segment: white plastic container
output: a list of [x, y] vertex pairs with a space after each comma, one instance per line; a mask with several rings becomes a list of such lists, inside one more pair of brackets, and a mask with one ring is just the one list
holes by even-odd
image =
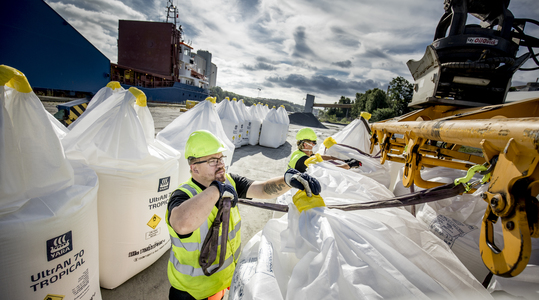
[[111, 289], [120, 285], [155, 262], [170, 248], [170, 240], [167, 226], [164, 220], [168, 200], [171, 193], [179, 184], [179, 163], [180, 153], [158, 141], [148, 142], [148, 134], [136, 113], [134, 106], [137, 97], [142, 97], [144, 93], [132, 88], [112, 95], [88, 114], [62, 141], [68, 158], [85, 162], [98, 174], [100, 184], [98, 199], [99, 238], [100, 258], [100, 279], [101, 287]]
[[280, 106], [277, 110], [277, 111], [280, 115], [283, 126], [283, 130], [281, 135], [280, 144], [281, 145], [285, 143], [288, 135], [289, 126], [290, 122], [287, 111], [286, 110], [284, 107], [285, 106]]
[[13, 300], [46, 299], [52, 295], [61, 295], [64, 300], [100, 300], [98, 250], [97, 198], [98, 182], [96, 173], [88, 167], [76, 162], [70, 162], [65, 158], [61, 144], [48, 113], [32, 90], [23, 74], [9, 67], [0, 66], [0, 247], [0, 298]]
[[241, 147], [241, 141], [239, 136], [240, 134], [240, 121], [229, 99], [225, 99], [219, 103], [216, 108], [226, 135], [230, 141], [234, 144], [235, 148]]
[[242, 131], [241, 138], [241, 146], [248, 145], [249, 141], [249, 137], [250, 129], [251, 124], [250, 119], [245, 110], [245, 106], [243, 102], [242, 101], [238, 101], [234, 98], [232, 102], [235, 109], [235, 111], [242, 124], [241, 128], [240, 126], [240, 131]]
[[262, 123], [262, 119], [259, 114], [256, 104], [252, 106], [247, 108], [246, 112], [250, 115], [251, 119], [251, 127], [249, 135], [249, 144], [252, 145], [257, 145], [259, 141], [260, 134]]
[[264, 120], [263, 123], [259, 141], [259, 145], [266, 147], [277, 148], [281, 145], [282, 133], [287, 126], [282, 123], [282, 119], [276, 109], [272, 108]]
[[[197, 130], [207, 130], [211, 132], [221, 140], [227, 149], [223, 154], [227, 157], [225, 163], [225, 167], [227, 170], [231, 163], [235, 147], [233, 143], [228, 139], [227, 134], [221, 122], [215, 106], [211, 101], [206, 100], [200, 102], [194, 107], [179, 116], [158, 133], [156, 139], [178, 151], [184, 153], [186, 143], [191, 133]], [[183, 154], [180, 158], [179, 179], [180, 184], [188, 180], [191, 176], [189, 166]]]

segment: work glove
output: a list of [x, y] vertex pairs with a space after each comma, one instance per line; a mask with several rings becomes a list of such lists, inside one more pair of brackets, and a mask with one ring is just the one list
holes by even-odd
[[221, 181], [213, 181], [210, 185], [210, 186], [214, 186], [218, 188], [220, 195], [219, 201], [223, 198], [231, 198], [231, 207], [235, 207], [238, 201], [238, 196], [236, 191], [230, 184], [219, 182]]
[[316, 178], [312, 177], [305, 173], [302, 173], [295, 169], [288, 169], [284, 175], [284, 179], [287, 185], [305, 191], [308, 197], [312, 197], [312, 194], [319, 195], [321, 191], [321, 187], [320, 184]]
[[352, 158], [353, 159], [349, 159], [345, 160], [345, 164], [346, 162], [350, 168], [357, 168], [362, 166], [362, 165], [361, 161], [357, 160]]

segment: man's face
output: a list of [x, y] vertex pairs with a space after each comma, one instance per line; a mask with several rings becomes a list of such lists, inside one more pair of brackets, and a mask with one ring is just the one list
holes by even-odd
[[225, 180], [225, 170], [224, 157], [222, 153], [214, 154], [198, 158], [194, 163], [190, 165], [191, 170], [193, 178], [199, 182], [206, 185], [210, 183], [215, 180], [222, 182], [226, 181]]

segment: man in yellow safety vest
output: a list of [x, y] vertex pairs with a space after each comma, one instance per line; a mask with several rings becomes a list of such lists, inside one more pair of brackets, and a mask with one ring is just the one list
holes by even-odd
[[[225, 173], [225, 158], [222, 153], [226, 149], [220, 140], [208, 131], [201, 130], [191, 133], [185, 147], [185, 156], [188, 161], [192, 177], [172, 193], [168, 205], [166, 218], [172, 246], [167, 272], [171, 287], [168, 299], [222, 299], [225, 289], [230, 286], [235, 267], [239, 259], [241, 242], [241, 220], [237, 204], [238, 198], [247, 198], [270, 199], [282, 195], [292, 187], [305, 190], [308, 195], [319, 194], [321, 189], [320, 184], [315, 178], [292, 169], [286, 170], [285, 175], [264, 181], [254, 181], [238, 175]], [[203, 245], [208, 236], [211, 236], [212, 226], [216, 220], [227, 220], [216, 229], [220, 240], [227, 223], [228, 225], [225, 254], [221, 253], [223, 246], [221, 242], [214, 251], [215, 260], [208, 268], [205, 258], [201, 259], [201, 253], [205, 253]], [[223, 207], [227, 207], [227, 219], [221, 219]], [[229, 206], [225, 205], [224, 197], [232, 199]]]

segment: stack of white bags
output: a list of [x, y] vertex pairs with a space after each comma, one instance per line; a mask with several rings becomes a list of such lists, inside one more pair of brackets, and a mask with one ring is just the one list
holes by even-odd
[[250, 107], [246, 107], [242, 100], [238, 101], [234, 98], [231, 102], [227, 97], [216, 106], [217, 111], [228, 140], [232, 142], [236, 148], [246, 145], [255, 145], [260, 144], [261, 146], [277, 148], [286, 142], [290, 122], [286, 111], [282, 105], [277, 109], [273, 108], [270, 110], [267, 106], [261, 105], [254, 105]]

